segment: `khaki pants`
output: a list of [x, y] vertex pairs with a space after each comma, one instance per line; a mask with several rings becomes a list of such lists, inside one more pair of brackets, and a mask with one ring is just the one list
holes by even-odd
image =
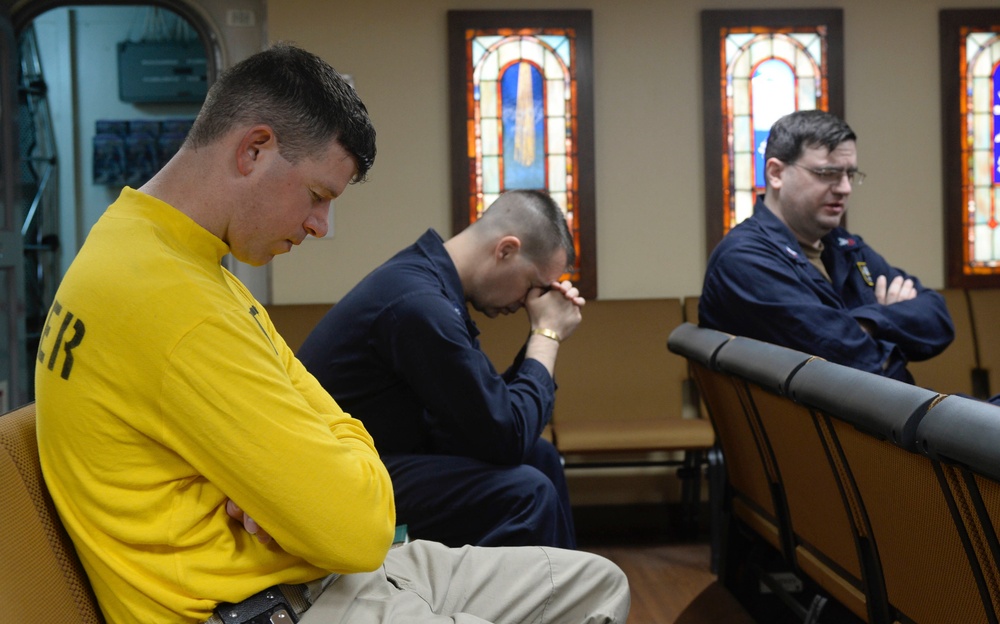
[[509, 624], [572, 624], [625, 623], [631, 601], [627, 579], [617, 566], [604, 558], [588, 553], [542, 547], [464, 548], [454, 549], [432, 542], [416, 541], [390, 551], [382, 567], [373, 573], [343, 575], [329, 586], [302, 617], [301, 624], [398, 624], [402, 623]]

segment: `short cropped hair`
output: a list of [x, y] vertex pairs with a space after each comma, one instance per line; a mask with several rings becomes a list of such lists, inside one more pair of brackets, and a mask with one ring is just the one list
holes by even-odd
[[515, 235], [521, 240], [521, 249], [527, 259], [536, 264], [547, 263], [558, 249], [565, 250], [567, 269], [575, 263], [576, 255], [574, 243], [563, 210], [547, 192], [535, 190], [511, 190], [503, 193], [483, 214], [480, 220], [476, 222], [493, 228], [503, 235]]
[[205, 101], [186, 139], [186, 146], [195, 149], [212, 143], [234, 128], [243, 125], [264, 124], [274, 129], [281, 155], [294, 164], [302, 159], [318, 155], [334, 138], [354, 158], [357, 168], [353, 182], [363, 181], [376, 158], [375, 132], [366, 108], [352, 86], [335, 70], [318, 56], [286, 43], [279, 43], [236, 64], [222, 73], [209, 90]]
[[843, 120], [832, 114], [819, 110], [805, 110], [793, 112], [782, 117], [771, 126], [764, 155], [765, 161], [774, 158], [786, 163], [794, 163], [802, 154], [805, 148], [824, 147], [831, 151], [845, 141], [857, 139], [855, 133]]

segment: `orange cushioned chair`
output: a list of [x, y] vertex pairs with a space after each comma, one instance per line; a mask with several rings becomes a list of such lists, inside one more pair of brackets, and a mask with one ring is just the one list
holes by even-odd
[[72, 544], [59, 519], [42, 477], [35, 433], [35, 407], [32, 403], [0, 416], [0, 562], [0, 621], [39, 624], [103, 624], [102, 619], [90, 586]]

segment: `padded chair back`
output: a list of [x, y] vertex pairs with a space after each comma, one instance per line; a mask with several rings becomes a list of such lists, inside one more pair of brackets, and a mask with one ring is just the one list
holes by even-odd
[[681, 301], [677, 298], [643, 300], [601, 300], [588, 302], [583, 311], [583, 321], [568, 340], [560, 346], [556, 377], [559, 388], [553, 418], [557, 433], [561, 424], [597, 418], [604, 422], [640, 419], [681, 417], [684, 405], [684, 389], [688, 374], [685, 360], [663, 348], [668, 332], [683, 322]]
[[910, 362], [907, 367], [913, 375], [917, 384], [939, 393], [954, 394], [976, 395], [978, 389], [974, 381], [974, 375], [979, 366], [969, 302], [965, 289], [944, 289], [939, 292], [944, 298], [955, 328], [955, 339], [942, 353], [931, 359], [919, 362]]
[[[685, 316], [686, 322], [680, 325], [673, 330], [668, 338], [667, 346], [669, 350], [688, 359], [689, 365], [693, 363], [699, 363], [711, 369], [715, 368], [715, 358], [721, 346], [733, 338], [733, 335], [706, 328], [701, 328], [696, 325], [697, 318], [697, 297], [689, 297], [684, 300]], [[688, 381], [692, 403], [697, 404], [700, 418], [707, 420], [711, 420], [705, 401], [700, 395], [698, 386], [689, 369]], [[689, 316], [692, 310], [695, 316], [694, 322]]]
[[689, 323], [696, 325], [698, 325], [699, 316], [698, 311], [700, 296], [689, 296], [684, 298], [683, 302], [684, 310], [684, 320]]
[[732, 335], [711, 329], [701, 328], [690, 322], [685, 322], [674, 329], [668, 337], [667, 345], [669, 350], [681, 356], [710, 368], [715, 368], [715, 358], [722, 346], [733, 339]]
[[1000, 547], [997, 537], [997, 529], [1000, 525], [1000, 408], [990, 404], [957, 396], [949, 396], [933, 407], [917, 428], [917, 446], [936, 461], [940, 461], [939, 481], [945, 496], [953, 502], [952, 507], [980, 593], [986, 612], [991, 615], [1000, 614]]
[[830, 425], [831, 460], [840, 461], [841, 487], [856, 492], [860, 504], [855, 511], [861, 536], [871, 551], [873, 570], [882, 574], [889, 614], [897, 621], [967, 623], [997, 621], [988, 617], [951, 506], [939, 484], [938, 469], [929, 458], [916, 453], [918, 424], [941, 397], [925, 389], [818, 360], [803, 367], [790, 382], [791, 396], [816, 408]]
[[[499, 372], [503, 373], [513, 362], [516, 356], [529, 337], [530, 326], [527, 314], [523, 312], [507, 315], [500, 315], [492, 319], [470, 307], [469, 311], [480, 332], [478, 338], [481, 348]], [[557, 363], [558, 368], [562, 363], [562, 356]], [[588, 302], [585, 312], [589, 307], [593, 302]]]
[[674, 329], [668, 340], [668, 348], [688, 359], [689, 370], [713, 425], [723, 453], [727, 486], [732, 495], [727, 501], [731, 507], [729, 511], [776, 548], [782, 548], [782, 539], [774, 503], [768, 457], [758, 443], [755, 420], [748, 417], [747, 398], [733, 378], [717, 369], [716, 359], [734, 338], [728, 334], [686, 323]]
[[60, 522], [42, 477], [35, 433], [35, 405], [29, 404], [0, 417], [0, 563], [0, 622], [68, 624], [99, 624], [103, 622], [87, 578], [83, 571], [71, 542]]
[[270, 305], [266, 307], [267, 314], [279, 334], [285, 341], [293, 352], [297, 352], [313, 329], [333, 306], [326, 304], [288, 304], [286, 305]]
[[719, 352], [718, 365], [744, 384], [753, 418], [757, 419], [761, 439], [772, 459], [775, 505], [786, 528], [784, 550], [801, 570], [860, 618], [871, 621], [866, 593], [870, 595], [865, 568], [859, 558], [859, 545], [851, 514], [832, 464], [825, 460], [829, 453], [822, 431], [824, 425], [809, 408], [785, 396], [798, 371], [808, 368], [816, 360], [807, 354], [782, 347], [745, 338], [735, 338]]
[[814, 356], [780, 346], [744, 337], [736, 337], [718, 353], [718, 365], [720, 369], [752, 382], [777, 394], [786, 395], [788, 382], [796, 371]]
[[997, 320], [997, 312], [1000, 308], [1000, 288], [984, 288], [967, 290], [971, 320], [973, 326], [979, 366], [983, 369], [987, 377], [984, 390], [973, 394], [983, 399], [1000, 392], [1000, 324]]
[[915, 450], [916, 426], [929, 407], [941, 395], [930, 390], [823, 360], [815, 360], [797, 372], [789, 385], [789, 394], [795, 400], [817, 409], [909, 450]]
[[1000, 408], [993, 404], [957, 396], [948, 396], [935, 405], [920, 422], [917, 428], [917, 442], [920, 449], [935, 459], [962, 464], [975, 473], [1000, 481]]

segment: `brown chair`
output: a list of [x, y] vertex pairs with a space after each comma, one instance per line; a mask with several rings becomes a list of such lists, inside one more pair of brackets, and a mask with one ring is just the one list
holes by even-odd
[[907, 367], [913, 375], [917, 384], [942, 394], [962, 394], [984, 398], [986, 389], [982, 388], [980, 366], [967, 293], [964, 289], [946, 289], [939, 291], [945, 300], [955, 328], [955, 339], [942, 353], [928, 360], [909, 363]]
[[917, 448], [939, 462], [938, 481], [947, 500], [952, 502], [950, 507], [961, 537], [986, 612], [992, 622], [1000, 618], [1000, 545], [996, 531], [1000, 524], [1000, 408], [991, 404], [957, 396], [948, 396], [935, 405], [917, 427]]
[[872, 605], [880, 621], [972, 623], [996, 621], [995, 615], [988, 616], [949, 500], [939, 483], [939, 466], [918, 452], [917, 432], [921, 421], [934, 411], [942, 396], [918, 387], [827, 362], [815, 361], [802, 368], [792, 380], [792, 396], [823, 414], [828, 425], [829, 459], [836, 464], [842, 487], [859, 502], [853, 512], [863, 545], [872, 599], [878, 596], [876, 589], [881, 574], [885, 599], [882, 606]]
[[784, 541], [773, 497], [768, 455], [759, 442], [758, 428], [754, 420], [748, 418], [745, 394], [732, 376], [719, 370], [717, 360], [719, 354], [734, 337], [729, 334], [699, 327], [687, 322], [673, 330], [668, 340], [669, 349], [687, 359], [691, 375], [717, 435], [725, 472], [725, 489], [719, 492], [720, 508], [713, 516], [719, 525], [717, 570], [725, 585], [731, 588], [742, 575], [742, 554], [737, 547], [743, 545], [741, 527], [745, 527], [760, 537], [774, 549], [781, 550]]
[[684, 314], [684, 321], [698, 326], [698, 308], [700, 296], [689, 296], [684, 298], [683, 302]]
[[42, 476], [35, 433], [35, 405], [29, 404], [0, 417], [0, 563], [0, 621], [41, 624], [99, 624], [103, 622], [89, 583], [70, 540], [57, 515]]
[[291, 304], [287, 305], [270, 305], [265, 309], [274, 326], [293, 352], [297, 352], [312, 330], [331, 308], [330, 304]]
[[990, 395], [1000, 393], [1000, 320], [998, 316], [1000, 309], [1000, 288], [988, 288], [986, 289], [971, 289], [967, 290], [971, 320], [977, 355], [982, 377], [981, 389], [971, 394], [980, 398], [988, 398]]
[[665, 349], [667, 334], [683, 322], [681, 301], [676, 298], [642, 300], [593, 301], [584, 308], [584, 320], [571, 337], [560, 348], [556, 377], [559, 388], [553, 417], [556, 445], [566, 459], [567, 468], [627, 467], [660, 465], [679, 466], [686, 525], [694, 529], [701, 497], [701, 472], [715, 443], [715, 435], [711, 423], [693, 412], [685, 417], [685, 393], [688, 382], [687, 361]]
[[861, 569], [849, 512], [843, 501], [836, 476], [827, 462], [815, 461], [827, 455], [815, 418], [808, 408], [788, 398], [788, 386], [795, 374], [812, 359], [808, 354], [745, 338], [736, 338], [720, 353], [719, 364], [721, 369], [736, 376], [747, 394], [752, 418], [756, 419], [761, 440], [773, 462], [772, 475], [775, 504], [786, 527], [783, 549], [788, 562], [815, 581], [827, 592], [859, 617], [867, 619], [867, 609]]
[[710, 423], [697, 419], [683, 418], [685, 384], [688, 378], [686, 361], [664, 349], [667, 334], [683, 322], [680, 299], [662, 299], [589, 302], [584, 311], [584, 321], [560, 349], [556, 373], [559, 389], [554, 418], [558, 442], [565, 453], [594, 453], [615, 448], [632, 451], [707, 449], [715, 443]]
[[[785, 560], [794, 569], [815, 581], [826, 594], [833, 597], [860, 618], [868, 620], [865, 589], [849, 512], [844, 504], [836, 475], [827, 463], [816, 459], [825, 457], [826, 453], [817, 423], [809, 409], [789, 398], [789, 386], [795, 375], [813, 359], [810, 355], [790, 349], [738, 336], [719, 351], [718, 364], [720, 370], [731, 375], [745, 397], [744, 404], [766, 467]], [[787, 604], [803, 617], [814, 604], [818, 607], [826, 601], [822, 595], [816, 594], [810, 599], [813, 604], [804, 605], [791, 595], [786, 597]]]

